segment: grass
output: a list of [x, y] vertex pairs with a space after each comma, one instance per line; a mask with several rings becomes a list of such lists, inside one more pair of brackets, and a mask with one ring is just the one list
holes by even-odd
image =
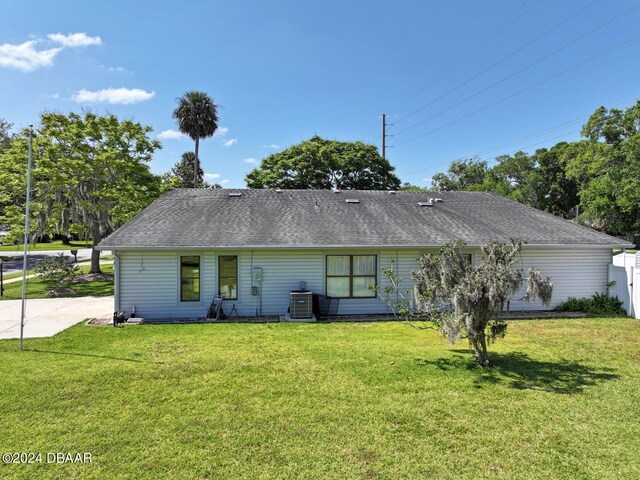
[[[625, 249], [625, 253], [630, 254], [634, 254], [638, 252], [640, 250], [634, 249]], [[622, 249], [613, 249], [613, 251], [614, 255], [615, 255], [622, 252]]]
[[[108, 296], [113, 295], [113, 279], [109, 280], [101, 280], [89, 282], [73, 282], [69, 287], [77, 292], [74, 296]], [[27, 296], [30, 298], [50, 298], [47, 294], [49, 287], [38, 277], [27, 278]], [[22, 282], [13, 282], [4, 285], [4, 296], [0, 299], [5, 300], [20, 299], [22, 294]], [[113, 274], [113, 265], [101, 265], [101, 272], [108, 274]], [[88, 273], [90, 266], [86, 265], [78, 267], [79, 273]]]
[[[92, 248], [92, 241], [84, 242], [86, 241], [71, 241], [69, 245], [65, 245], [59, 240], [46, 243], [37, 243], [29, 246], [30, 251], [64, 250]], [[24, 245], [20, 244], [16, 245], [12, 244], [7, 245], [0, 245], [0, 251], [22, 251]]]
[[[22, 271], [18, 271], [20, 272], [15, 272], [8, 274], [4, 274], [3, 277], [4, 280], [8, 280], [10, 279], [22, 277]], [[27, 275], [33, 274], [36, 271], [32, 270], [27, 270]]]
[[465, 344], [450, 347], [436, 331], [415, 329], [400, 323], [144, 325], [119, 328], [78, 325], [49, 339], [27, 339], [25, 352], [18, 352], [17, 340], [0, 341], [0, 360], [4, 373], [0, 398], [0, 450], [7, 452], [92, 452], [91, 465], [0, 465], [0, 476], [22, 479], [72, 478], [351, 479], [425, 478], [570, 479], [640, 479], [640, 322], [624, 318], [511, 322], [507, 337], [490, 348], [495, 367], [488, 371], [476, 367]]

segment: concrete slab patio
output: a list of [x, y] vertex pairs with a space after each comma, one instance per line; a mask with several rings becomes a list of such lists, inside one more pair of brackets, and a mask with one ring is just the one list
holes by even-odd
[[[107, 297], [83, 297], [48, 299], [38, 299], [28, 300], [25, 314], [24, 337], [31, 338], [52, 336], [61, 331], [87, 318], [96, 318], [111, 317], [114, 303], [113, 296]], [[0, 339], [19, 338], [20, 332], [20, 322], [21, 300], [6, 300], [0, 302]]]

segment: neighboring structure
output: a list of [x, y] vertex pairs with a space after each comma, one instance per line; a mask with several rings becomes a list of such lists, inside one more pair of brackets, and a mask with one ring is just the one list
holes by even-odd
[[622, 307], [628, 316], [634, 317], [640, 320], [640, 252], [633, 254], [628, 254], [623, 251], [613, 257], [613, 262], [609, 267], [609, 291], [610, 295], [618, 297], [623, 303]]
[[[355, 191], [179, 189], [166, 194], [99, 244], [99, 250], [112, 250], [115, 256], [115, 310], [150, 319], [204, 317], [215, 295], [223, 296], [226, 313], [235, 306], [240, 315], [284, 315], [289, 308], [290, 292], [304, 287], [311, 292], [339, 299], [337, 314], [384, 313], [389, 309], [367, 286], [371, 284], [387, 286], [387, 279], [380, 269], [394, 259], [396, 271], [405, 279], [403, 287], [411, 287], [410, 275], [420, 254], [434, 251], [445, 243], [459, 239], [466, 241], [473, 263], [480, 260], [479, 245], [492, 241], [509, 242], [513, 236], [526, 242], [521, 254], [523, 269], [533, 265], [554, 282], [554, 290], [551, 308], [571, 296], [582, 297], [606, 290], [613, 248], [627, 248], [632, 244], [495, 195], [476, 192]], [[541, 303], [511, 302], [511, 310], [542, 309]]]

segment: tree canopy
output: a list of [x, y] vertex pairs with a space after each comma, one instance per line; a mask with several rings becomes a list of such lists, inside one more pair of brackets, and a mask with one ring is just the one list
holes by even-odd
[[10, 132], [10, 130], [13, 125], [4, 119], [0, 117], [0, 153], [10, 147], [11, 141], [13, 136]]
[[[153, 128], [128, 120], [120, 120], [114, 115], [101, 116], [90, 112], [81, 114], [43, 113], [34, 134], [32, 188], [32, 238], [48, 234], [87, 234], [95, 244], [154, 200], [160, 194], [160, 179], [151, 173], [147, 164], [151, 159], [154, 151], [160, 148], [160, 143], [147, 136]], [[28, 130], [23, 130], [11, 143], [11, 147], [0, 155], [0, 202], [5, 201], [8, 205], [0, 218], [0, 222], [10, 224], [12, 237], [19, 238], [23, 235], [25, 190], [28, 154]], [[91, 272], [99, 272], [99, 252], [93, 250]]]
[[466, 190], [472, 187], [482, 184], [488, 172], [487, 162], [474, 159], [460, 159], [452, 162], [449, 167], [447, 173], [436, 173], [432, 179], [432, 184], [435, 189], [439, 191], [453, 191]]
[[[162, 178], [163, 182], [163, 191], [176, 188], [193, 188], [195, 156], [194, 152], [184, 152], [180, 160], [174, 164], [170, 171], [164, 174]], [[223, 188], [218, 184], [209, 184], [204, 178], [204, 173], [201, 167], [198, 170], [198, 179], [197, 188]]]
[[394, 168], [389, 162], [381, 157], [375, 146], [359, 142], [346, 142], [324, 139], [318, 136], [314, 136], [309, 139], [280, 152], [270, 155], [261, 161], [260, 166], [247, 174], [245, 180], [249, 188], [323, 189], [337, 188], [344, 190], [355, 189], [370, 190], [399, 189], [400, 181], [393, 172]]
[[[186, 152], [182, 154], [180, 161], [176, 162], [169, 172], [165, 176], [166, 181], [171, 182], [173, 188], [193, 188], [195, 157], [194, 152]], [[197, 187], [203, 187], [205, 183], [204, 180], [204, 172], [199, 165], [197, 177]]]
[[574, 143], [567, 153], [567, 176], [579, 183], [580, 219], [586, 224], [613, 234], [626, 235], [629, 239], [640, 230], [640, 101], [624, 111], [617, 109], [608, 110], [603, 107], [597, 109], [582, 129], [582, 134], [587, 140]]

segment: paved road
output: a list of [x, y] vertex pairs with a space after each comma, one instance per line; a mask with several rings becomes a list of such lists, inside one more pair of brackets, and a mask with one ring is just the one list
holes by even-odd
[[[22, 280], [22, 276], [19, 276], [19, 277], [3, 280], [3, 283], [5, 286], [10, 283], [21, 282]], [[114, 261], [108, 260], [104, 261], [101, 261], [100, 264], [101, 266], [106, 265], [112, 265]], [[33, 278], [37, 276], [37, 274], [29, 274], [25, 277], [28, 279]], [[85, 261], [84, 265], [89, 265], [89, 263]], [[82, 263], [77, 265], [82, 266]], [[0, 300], [2, 300], [1, 297]]]
[[[4, 262], [4, 273], [7, 274], [22, 271], [23, 261], [23, 251], [0, 251], [0, 257], [7, 257], [10, 259]], [[53, 250], [49, 251], [34, 251], [29, 254], [28, 263], [28, 269], [33, 269], [40, 261], [48, 256], [58, 255], [60, 253], [72, 257], [69, 250]], [[91, 258], [92, 249], [79, 249], [77, 257], [78, 261], [86, 260]]]
[[[111, 318], [114, 304], [113, 296], [108, 297], [84, 297], [49, 299], [28, 299], [25, 314], [24, 337], [31, 338], [52, 336], [61, 331], [87, 318]], [[0, 302], [0, 339], [19, 338], [21, 302], [20, 300], [6, 300]]]

